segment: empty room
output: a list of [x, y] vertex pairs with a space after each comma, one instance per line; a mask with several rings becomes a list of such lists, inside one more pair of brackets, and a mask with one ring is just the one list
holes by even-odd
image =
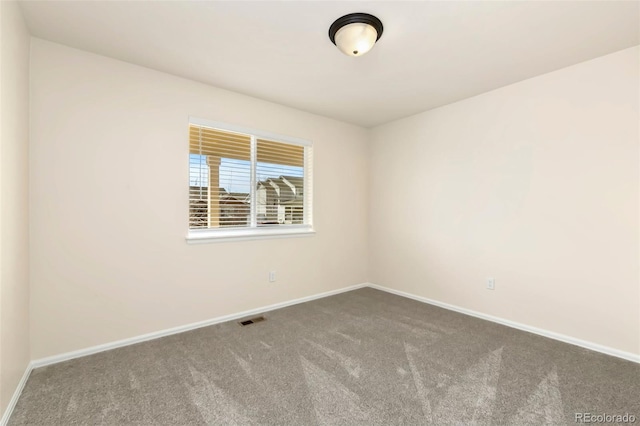
[[25, 1], [2, 0], [0, 14], [0, 425], [416, 425], [631, 424], [640, 422], [640, 1]]

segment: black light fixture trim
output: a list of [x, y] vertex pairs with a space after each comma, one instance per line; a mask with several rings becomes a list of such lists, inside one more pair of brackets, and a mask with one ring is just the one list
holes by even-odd
[[376, 30], [377, 34], [376, 41], [380, 39], [383, 31], [383, 23], [376, 17], [366, 13], [352, 13], [339, 18], [329, 27], [329, 37], [335, 46], [336, 45], [335, 38], [336, 33], [344, 26], [355, 23], [362, 23], [370, 25]]

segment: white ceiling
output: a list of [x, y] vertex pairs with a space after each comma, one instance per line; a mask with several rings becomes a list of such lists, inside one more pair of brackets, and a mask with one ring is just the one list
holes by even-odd
[[[198, 1], [25, 1], [21, 4], [29, 30], [35, 36], [96, 53], [366, 127], [373, 126], [472, 96], [512, 83], [632, 46], [640, 43], [640, 3], [636, 1], [540, 1], [516, 2], [500, 1], [346, 2], [322, 1]], [[384, 26], [383, 36], [371, 52], [359, 58], [345, 56], [330, 42], [327, 33], [332, 21], [351, 12], [368, 12], [380, 18]]]

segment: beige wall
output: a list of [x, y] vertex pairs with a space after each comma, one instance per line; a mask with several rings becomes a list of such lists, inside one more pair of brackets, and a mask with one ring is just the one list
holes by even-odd
[[29, 54], [30, 38], [17, 3], [12, 1], [1, 1], [0, 6], [0, 103], [0, 262], [0, 415], [4, 412], [30, 360], [29, 347], [29, 312], [28, 239], [29, 234], [28, 219], [28, 151], [29, 127]]
[[[339, 288], [367, 281], [636, 354], [640, 353], [639, 224], [638, 47], [622, 51], [383, 126], [371, 131], [37, 39], [32, 43], [31, 152], [31, 356], [36, 359]], [[187, 122], [190, 115], [312, 140], [315, 144], [315, 226], [318, 233], [313, 237], [195, 245], [184, 243], [187, 224]], [[496, 291], [484, 290], [484, 279], [496, 277]], [[267, 271], [278, 270], [278, 282], [267, 284]]]
[[[638, 115], [639, 55], [635, 47], [580, 64], [385, 125], [373, 130], [370, 170], [370, 282], [640, 355], [639, 214], [639, 124]], [[485, 277], [496, 277], [496, 291], [485, 290]]]
[[[360, 128], [45, 41], [34, 38], [32, 45], [31, 150], [31, 331], [33, 359], [49, 356], [365, 282], [367, 278], [367, 197], [365, 188], [367, 176], [366, 131]], [[310, 237], [189, 245], [185, 242], [188, 214], [188, 119], [189, 115], [311, 140], [314, 144], [314, 222], [317, 235]], [[268, 283], [268, 270], [277, 270], [277, 283]]]

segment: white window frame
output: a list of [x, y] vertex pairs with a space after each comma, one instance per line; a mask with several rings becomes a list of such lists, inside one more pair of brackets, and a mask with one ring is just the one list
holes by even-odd
[[[187, 230], [186, 241], [190, 244], [212, 243], [216, 242], [261, 239], [313, 236], [315, 232], [313, 226], [313, 196], [313, 153], [312, 155], [313, 145], [311, 141], [254, 129], [222, 122], [213, 121], [189, 116], [189, 125], [205, 126], [225, 131], [240, 133], [251, 136], [251, 185], [250, 195], [251, 223], [249, 227], [208, 229], [190, 229], [187, 219]], [[257, 198], [255, 156], [257, 139], [263, 139], [271, 141], [303, 146], [305, 147], [304, 162], [304, 198], [303, 203], [304, 225], [279, 225], [258, 227], [256, 221]]]

